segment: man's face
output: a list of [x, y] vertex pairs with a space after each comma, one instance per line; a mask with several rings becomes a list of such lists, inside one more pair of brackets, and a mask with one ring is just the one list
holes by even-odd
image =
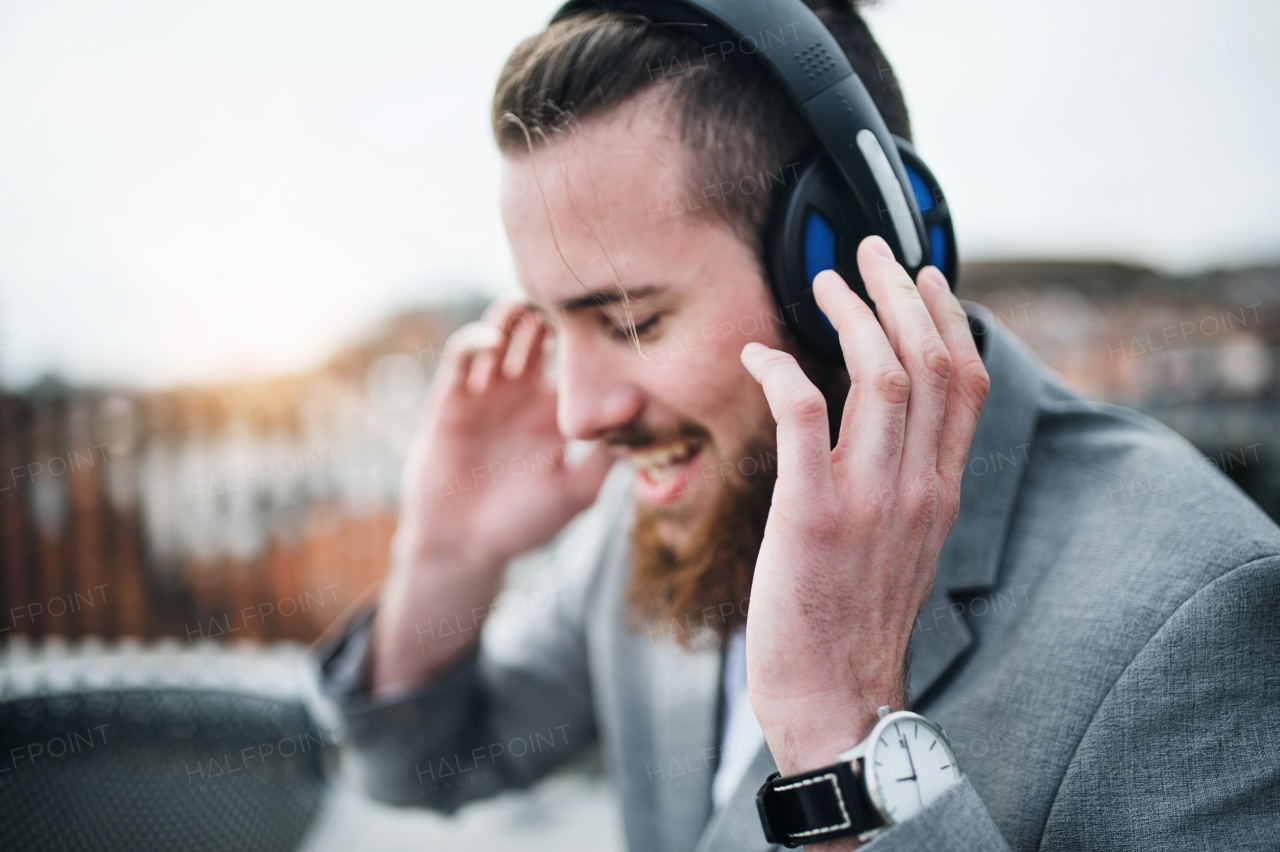
[[[532, 306], [548, 319], [555, 331], [559, 428], [567, 438], [604, 441], [634, 462], [636, 495], [650, 508], [662, 540], [681, 548], [733, 479], [752, 476], [773, 458], [759, 459], [759, 447], [773, 448], [773, 424], [763, 392], [738, 360], [743, 344], [755, 340], [776, 348], [783, 347], [781, 319], [753, 251], [720, 220], [700, 217], [703, 199], [685, 192], [679, 139], [651, 101], [624, 108], [607, 119], [586, 123], [569, 137], [536, 147], [533, 155], [508, 158], [503, 179], [502, 210], [519, 280]], [[628, 335], [628, 309], [638, 335], [639, 351]]]

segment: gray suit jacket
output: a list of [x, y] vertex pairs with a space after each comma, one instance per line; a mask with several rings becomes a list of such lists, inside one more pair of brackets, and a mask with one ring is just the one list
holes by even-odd
[[[946, 728], [964, 773], [963, 781], [915, 818], [874, 838], [870, 850], [1275, 849], [1280, 843], [1280, 530], [1207, 460], [1171, 431], [1131, 411], [1082, 399], [1054, 380], [1015, 337], [989, 326], [982, 346], [992, 385], [964, 476], [960, 514], [941, 555], [934, 588], [913, 632], [910, 686], [917, 709]], [[389, 702], [371, 702], [362, 688], [368, 612], [322, 653], [322, 670], [341, 708], [370, 793], [384, 801], [451, 810], [467, 801], [535, 781], [580, 746], [599, 739], [622, 803], [628, 844], [636, 852], [759, 850], [768, 848], [756, 816], [755, 791], [775, 766], [764, 746], [726, 807], [713, 816], [709, 788], [719, 757], [720, 655], [682, 652], [662, 635], [628, 629], [624, 606], [630, 500], [625, 476], [617, 475], [560, 539], [552, 585], [493, 616], [475, 653], [448, 676], [411, 695]], [[470, 641], [466, 613], [449, 624], [422, 625], [423, 641]]]

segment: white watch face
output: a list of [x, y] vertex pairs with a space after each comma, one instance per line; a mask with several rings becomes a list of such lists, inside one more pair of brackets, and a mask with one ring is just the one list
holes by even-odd
[[878, 726], [868, 747], [865, 759], [869, 791], [874, 802], [896, 823], [908, 820], [926, 807], [959, 779], [960, 773], [953, 754], [943, 734], [931, 723], [913, 713], [895, 713], [885, 717]]

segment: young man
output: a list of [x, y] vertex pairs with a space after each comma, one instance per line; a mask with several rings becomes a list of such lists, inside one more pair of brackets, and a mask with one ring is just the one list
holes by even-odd
[[[633, 850], [766, 849], [755, 793], [774, 771], [790, 777], [830, 767], [876, 725], [880, 709], [912, 708], [946, 729], [962, 776], [926, 797], [922, 753], [896, 728], [907, 763], [880, 782], [880, 800], [908, 790], [920, 804], [874, 834], [874, 848], [1051, 849], [1187, 848], [1225, 837], [1229, 848], [1261, 848], [1279, 835], [1280, 642], [1268, 623], [1280, 596], [1280, 531], [1177, 436], [1132, 413], [1077, 398], [975, 305], [963, 308], [931, 266], [912, 281], [878, 236], [863, 241], [856, 257], [876, 314], [831, 271], [818, 275], [813, 292], [839, 334], [844, 363], [830, 364], [795, 341], [761, 264], [772, 174], [783, 181], [813, 141], [770, 80], [743, 67], [684, 61], [702, 54], [688, 35], [635, 18], [589, 10], [561, 20], [520, 47], [506, 65], [494, 100], [495, 131], [506, 161], [501, 208], [526, 303], [493, 306], [481, 322], [460, 330], [440, 368], [409, 468], [391, 573], [377, 606], [364, 610], [325, 654], [324, 668], [374, 796], [448, 810], [505, 787], [527, 785], [590, 741], [602, 740]], [[849, 4], [811, 4], [838, 39], [895, 135], [909, 137], [906, 112], [886, 61]], [[479, 635], [512, 557], [558, 536], [555, 576], [541, 606], [508, 607]], [[566, 438], [596, 443], [584, 460], [566, 460]], [[850, 835], [813, 848], [855, 848]], [[1159, 476], [1167, 488], [1128, 488]]]

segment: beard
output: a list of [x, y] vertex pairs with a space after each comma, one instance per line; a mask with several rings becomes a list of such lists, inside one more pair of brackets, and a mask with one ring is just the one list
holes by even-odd
[[724, 485], [683, 546], [673, 545], [661, 534], [665, 519], [661, 512], [639, 505], [631, 535], [631, 575], [627, 598], [634, 628], [646, 629], [652, 639], [660, 635], [686, 648], [722, 648], [730, 635], [746, 622], [753, 573], [770, 507], [776, 473], [776, 451], [772, 433], [749, 442], [733, 472], [724, 478]]
[[[640, 504], [631, 533], [631, 574], [628, 592], [628, 613], [633, 630], [647, 630], [651, 639], [661, 636], [687, 649], [704, 648], [723, 650], [729, 636], [746, 622], [753, 575], [771, 504], [776, 475], [776, 432], [771, 416], [748, 441], [732, 473], [722, 478], [724, 486], [681, 546], [673, 545], [661, 532], [670, 520], [663, 512]], [[801, 367], [827, 399], [831, 447], [836, 444], [844, 402], [849, 392], [849, 377], [842, 364], [829, 362], [803, 348], [795, 354]], [[689, 426], [681, 431], [706, 434], [700, 427]]]

